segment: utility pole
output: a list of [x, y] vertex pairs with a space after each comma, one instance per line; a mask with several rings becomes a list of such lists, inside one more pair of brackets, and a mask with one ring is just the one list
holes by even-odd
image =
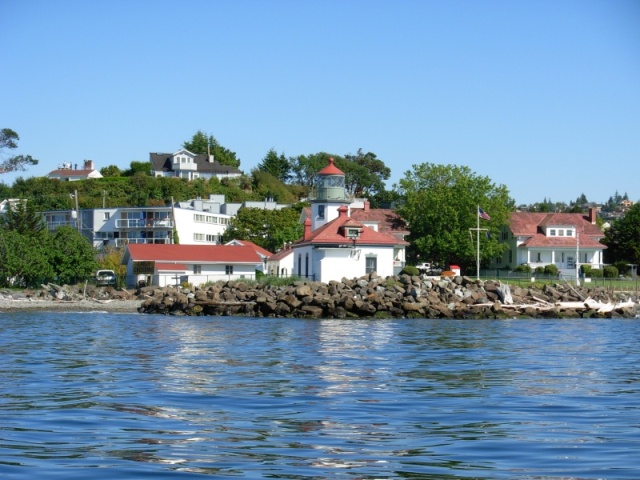
[[[481, 210], [478, 204], [476, 213], [477, 223], [477, 227], [469, 229], [471, 235], [471, 231], [476, 231], [477, 262], [477, 280], [481, 279], [480, 278], [480, 231], [485, 231], [489, 230], [485, 228], [481, 229], [480, 226], [480, 219], [481, 215], [480, 214]], [[488, 215], [482, 218], [489, 219]], [[485, 215], [483, 211], [484, 216]]]
[[579, 233], [576, 227], [576, 260], [575, 264], [576, 270], [576, 286], [580, 286], [579, 273], [580, 266], [579, 257]]
[[77, 190], [74, 190], [75, 207], [76, 215], [76, 224], [78, 232], [81, 233], [81, 229], [80, 218], [79, 208], [78, 195]]

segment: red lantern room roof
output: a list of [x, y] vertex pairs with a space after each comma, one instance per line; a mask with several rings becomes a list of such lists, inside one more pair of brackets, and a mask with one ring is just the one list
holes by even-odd
[[328, 165], [318, 172], [318, 175], [346, 175], [341, 170], [334, 165], [334, 159], [330, 156], [328, 163]]

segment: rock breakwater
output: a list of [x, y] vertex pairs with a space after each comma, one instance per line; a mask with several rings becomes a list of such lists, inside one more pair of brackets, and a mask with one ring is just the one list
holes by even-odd
[[281, 286], [237, 280], [220, 283], [205, 288], [145, 287], [138, 292], [138, 298], [145, 298], [138, 309], [139, 313], [178, 315], [193, 315], [322, 318], [441, 318], [472, 319], [495, 318], [567, 318], [616, 317], [635, 318], [639, 312], [638, 303], [631, 300], [631, 294], [613, 293], [604, 288], [587, 288], [564, 284], [547, 285], [541, 288], [514, 287], [495, 281], [474, 280], [468, 277], [428, 278], [405, 275], [382, 278], [373, 273], [365, 277], [325, 283], [300, 280]]

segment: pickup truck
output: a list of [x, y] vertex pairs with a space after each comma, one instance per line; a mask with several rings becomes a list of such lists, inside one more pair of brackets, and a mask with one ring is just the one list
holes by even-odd
[[116, 286], [117, 280], [117, 276], [113, 270], [97, 270], [95, 277], [96, 282], [96, 286]]

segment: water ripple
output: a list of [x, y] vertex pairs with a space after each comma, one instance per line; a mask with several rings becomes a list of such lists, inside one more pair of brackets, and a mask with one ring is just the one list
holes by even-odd
[[17, 312], [0, 316], [0, 475], [3, 479], [50, 478], [174, 478], [190, 476], [310, 479], [328, 478], [553, 479], [640, 478], [636, 457], [640, 442], [640, 373], [640, 323], [628, 320], [568, 320], [494, 321], [413, 320], [369, 321], [180, 317], [23, 313]]

